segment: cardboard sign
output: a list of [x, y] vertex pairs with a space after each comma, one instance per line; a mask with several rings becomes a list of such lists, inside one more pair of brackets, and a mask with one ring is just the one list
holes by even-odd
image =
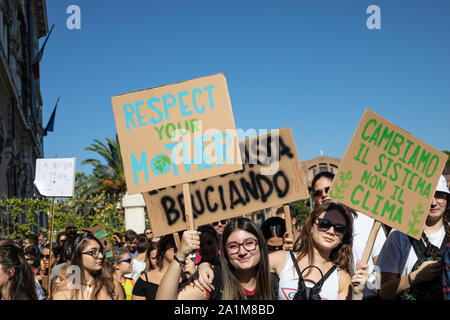
[[75, 170], [76, 158], [54, 158], [50, 159], [36, 159], [36, 170], [34, 183], [40, 194], [44, 196], [53, 197], [73, 197], [75, 182]]
[[108, 238], [108, 234], [103, 224], [90, 228], [86, 229], [90, 231], [91, 231], [95, 237], [99, 239], [103, 247], [104, 252], [103, 253], [105, 258], [109, 258], [113, 257], [112, 247]]
[[234, 120], [226, 80], [224, 74], [215, 75], [122, 95], [112, 97], [112, 102], [123, 162], [128, 193], [133, 194], [189, 182], [242, 169], [242, 165], [238, 163], [240, 158]]
[[[290, 127], [279, 130], [279, 136], [274, 132], [250, 138], [240, 143], [243, 167], [241, 171], [214, 177], [191, 183], [190, 187], [192, 207], [194, 216], [194, 223], [196, 227], [217, 221], [243, 215], [274, 206], [308, 198], [308, 190], [305, 178]], [[155, 236], [160, 236], [180, 231], [186, 229], [184, 202], [182, 186], [178, 185], [160, 190], [143, 193], [150, 222]]]
[[442, 152], [424, 142], [370, 110], [366, 109], [336, 174], [329, 192], [332, 198], [387, 225], [416, 239], [420, 239], [423, 228], [435, 191], [440, 176], [442, 172], [448, 156]]

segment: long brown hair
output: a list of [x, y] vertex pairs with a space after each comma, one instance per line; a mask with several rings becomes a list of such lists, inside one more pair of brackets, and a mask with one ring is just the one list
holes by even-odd
[[0, 263], [3, 268], [3, 272], [8, 273], [8, 270], [14, 269], [14, 276], [8, 281], [11, 281], [8, 294], [8, 297], [3, 297], [3, 299], [18, 300], [36, 300], [38, 299], [35, 286], [35, 276], [30, 266], [25, 259], [22, 251], [13, 244], [8, 243], [6, 244], [0, 245]]
[[150, 243], [149, 247], [146, 252], [145, 259], [146, 264], [145, 268], [145, 272], [147, 272], [156, 269], [152, 266], [151, 261], [151, 253], [153, 250], [157, 250], [157, 246], [154, 242], [150, 241]]
[[165, 254], [170, 248], [174, 248], [176, 253], [176, 246], [174, 238], [172, 234], [171, 234], [163, 236], [160, 240], [159, 239], [158, 245], [156, 261], [157, 268], [161, 271], [163, 268], [164, 258]]
[[[103, 260], [102, 269], [92, 274], [94, 278], [93, 287], [93, 291], [90, 297], [91, 300], [97, 300], [99, 295], [102, 290], [112, 299], [114, 299], [115, 293], [114, 288], [114, 284], [112, 280], [112, 273], [111, 266], [104, 261]], [[77, 245], [72, 256], [71, 265], [77, 265], [80, 269], [80, 279], [82, 284], [86, 284], [86, 280], [84, 274], [85, 269], [84, 269], [82, 261], [82, 253], [87, 246], [90, 240], [95, 240], [100, 246], [100, 248], [103, 248], [101, 243], [96, 237], [92, 235], [88, 235]], [[80, 294], [81, 289], [74, 289], [72, 293], [72, 299], [76, 299]]]
[[245, 300], [246, 297], [240, 288], [238, 280], [235, 274], [235, 270], [231, 264], [226, 250], [225, 245], [231, 233], [237, 230], [244, 230], [254, 235], [257, 239], [260, 252], [260, 261], [256, 268], [256, 300], [272, 300], [272, 290], [270, 278], [270, 271], [268, 257], [268, 249], [265, 241], [257, 225], [249, 219], [245, 218], [237, 218], [231, 220], [224, 229], [220, 244], [222, 277], [223, 288], [222, 295], [222, 300]]
[[314, 251], [313, 249], [314, 245], [312, 235], [312, 229], [316, 218], [320, 216], [323, 212], [327, 212], [332, 210], [336, 210], [342, 214], [346, 221], [347, 227], [346, 231], [343, 236], [341, 244], [332, 250], [328, 259], [339, 268], [346, 271], [351, 275], [353, 272], [353, 257], [352, 253], [353, 227], [353, 218], [350, 209], [346, 206], [334, 203], [326, 203], [317, 207], [308, 215], [300, 233], [300, 236], [295, 243], [294, 248], [299, 248], [295, 251], [298, 253], [297, 261], [300, 261], [303, 257], [308, 256], [308, 261], [311, 266], [314, 262]]

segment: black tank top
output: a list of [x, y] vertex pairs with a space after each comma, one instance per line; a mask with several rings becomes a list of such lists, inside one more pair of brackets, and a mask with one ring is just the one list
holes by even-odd
[[148, 281], [147, 273], [144, 271], [145, 278], [146, 280], [139, 278], [134, 287], [133, 290], [132, 294], [137, 296], [141, 296], [145, 297], [146, 300], [155, 300], [156, 295], [159, 285]]

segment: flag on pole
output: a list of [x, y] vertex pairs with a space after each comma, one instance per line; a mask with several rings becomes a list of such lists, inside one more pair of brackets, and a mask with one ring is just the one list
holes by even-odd
[[44, 130], [44, 136], [46, 136], [48, 131], [53, 132], [54, 128], [55, 116], [58, 103], [60, 99], [60, 97], [59, 96], [55, 106], [48, 123]]
[[44, 51], [45, 46], [52, 32], [55, 25], [53, 24], [42, 46], [37, 55], [34, 59], [32, 63], [32, 68], [35, 80], [39, 78], [40, 77], [39, 70], [39, 64], [42, 58]]

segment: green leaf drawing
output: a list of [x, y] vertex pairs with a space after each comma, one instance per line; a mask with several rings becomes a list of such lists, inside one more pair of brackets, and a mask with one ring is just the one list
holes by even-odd
[[419, 216], [425, 213], [423, 210], [423, 205], [420, 203], [418, 203], [418, 206], [417, 211], [413, 210], [412, 213], [413, 219], [408, 222], [409, 229], [407, 233], [407, 235], [413, 235], [417, 236], [420, 231], [420, 230], [415, 228], [415, 225], [421, 222], [422, 221], [418, 219]]
[[339, 186], [338, 183], [334, 183], [334, 186], [336, 190], [336, 194], [335, 194], [331, 191], [330, 190], [329, 194], [333, 199], [342, 200], [343, 200], [345, 191], [348, 187], [349, 185], [348, 181], [352, 180], [353, 176], [352, 178], [351, 170], [350, 170], [346, 172], [340, 172], [339, 178], [340, 182]]

